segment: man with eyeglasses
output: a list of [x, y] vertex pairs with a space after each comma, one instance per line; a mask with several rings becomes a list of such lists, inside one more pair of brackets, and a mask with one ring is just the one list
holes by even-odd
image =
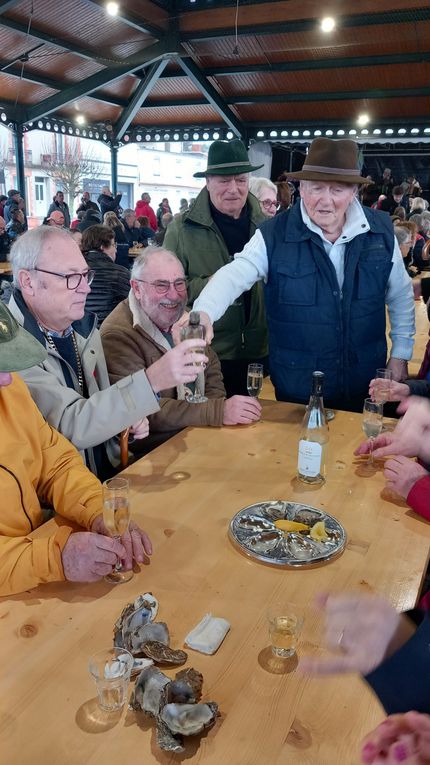
[[[111, 382], [116, 382], [126, 374], [131, 374], [169, 353], [172, 346], [171, 327], [183, 313], [187, 300], [187, 285], [182, 264], [173, 253], [163, 248], [149, 247], [135, 260], [131, 275], [131, 288], [128, 298], [119, 304], [101, 326], [101, 336]], [[206, 402], [197, 404], [186, 401], [189, 388], [183, 385], [169, 386], [161, 391], [160, 410], [149, 417], [150, 433], [148, 439], [136, 445], [136, 450], [146, 452], [163, 442], [183, 428], [189, 426], [214, 426], [248, 424], [260, 419], [261, 405], [257, 400], [248, 396], [235, 395], [227, 399], [218, 358], [210, 347], [207, 352], [209, 361], [204, 373]]]
[[[225, 141], [217, 140], [209, 146], [207, 169], [193, 176], [206, 179], [206, 184], [188, 211], [176, 216], [167, 229], [163, 245], [177, 255], [183, 265], [188, 282], [188, 300], [191, 305], [214, 274], [222, 267], [232, 261], [235, 253], [240, 251], [252, 237], [260, 223], [266, 219], [256, 198], [249, 191], [249, 173], [260, 168], [250, 164], [245, 146], [240, 140]], [[227, 396], [237, 394], [246, 395], [247, 367], [250, 362], [267, 363], [267, 333], [262, 284], [257, 282], [249, 289], [243, 291], [214, 326], [214, 349], [220, 360]]]
[[102, 480], [111, 474], [118, 459], [118, 446], [114, 436], [130, 426], [136, 438], [144, 438], [148, 432], [147, 416], [159, 410], [158, 392], [169, 386], [194, 380], [196, 376], [195, 367], [191, 366], [198, 356], [189, 350], [197, 345], [204, 347], [204, 342], [186, 341], [145, 370], [141, 370], [110, 385], [95, 314], [85, 313], [85, 305], [94, 273], [88, 266], [78, 246], [67, 231], [43, 226], [25, 233], [12, 247], [11, 256], [15, 289], [9, 307], [15, 318], [47, 349], [48, 357], [44, 362], [21, 373], [37, 405], [49, 423], [69, 439], [83, 454], [88, 465]]
[[6, 224], [4, 218], [0, 216], [0, 262], [5, 262], [10, 249], [10, 240], [8, 235], [6, 232]]

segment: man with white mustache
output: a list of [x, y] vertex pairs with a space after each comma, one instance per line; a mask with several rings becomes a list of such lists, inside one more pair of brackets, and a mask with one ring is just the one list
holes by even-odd
[[[171, 327], [183, 313], [187, 300], [187, 283], [182, 264], [171, 251], [149, 246], [134, 262], [131, 277], [131, 290], [128, 298], [120, 303], [101, 325], [101, 337], [111, 383], [150, 365], [164, 356], [172, 347]], [[261, 406], [257, 400], [247, 396], [235, 395], [227, 399], [218, 358], [212, 348], [207, 348], [208, 362], [204, 375], [206, 402], [197, 404], [188, 402], [187, 397], [190, 386], [179, 385], [160, 391], [160, 410], [149, 417], [150, 433], [145, 444], [140, 443], [135, 446], [139, 453], [146, 452], [163, 442], [183, 428], [189, 426], [213, 426], [250, 424], [260, 418]]]

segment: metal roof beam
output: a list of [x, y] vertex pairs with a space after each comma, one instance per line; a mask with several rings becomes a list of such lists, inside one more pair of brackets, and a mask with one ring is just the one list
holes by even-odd
[[152, 65], [146, 77], [137, 87], [128, 105], [123, 111], [119, 119], [114, 127], [115, 140], [121, 140], [124, 134], [143, 103], [147, 97], [167, 64], [167, 60], [164, 59]]
[[1, 15], [10, 10], [20, 2], [20, 0], [0, 0], [0, 15]]
[[191, 58], [187, 57], [182, 58], [178, 55], [175, 59], [193, 83], [203, 94], [209, 103], [222, 117], [226, 123], [237, 136], [243, 136], [245, 133], [244, 125], [241, 121], [228, 106], [226, 102], [218, 93], [213, 86], [204, 76], [200, 70]]
[[169, 44], [170, 37], [166, 37], [166, 39], [149, 46], [142, 51], [124, 60], [124, 62], [105, 69], [79, 82], [65, 88], [61, 92], [50, 97], [39, 103], [22, 110], [24, 122], [37, 120], [63, 107], [76, 99], [91, 95], [100, 88], [116, 80], [164, 57], [168, 58], [175, 54]]
[[[114, 18], [122, 22], [128, 26], [138, 31], [149, 34], [157, 39], [161, 39], [165, 35], [166, 30], [148, 21], [142, 17], [142, 19], [124, 10], [120, 7]], [[105, 10], [106, 0], [88, 0], [86, 1]]]
[[[207, 77], [225, 76], [237, 74], [269, 73], [329, 69], [335, 69], [372, 66], [387, 66], [408, 63], [422, 63], [430, 61], [430, 51], [418, 53], [405, 53], [356, 57], [345, 57], [322, 59], [310, 59], [268, 64], [226, 66], [222, 67], [214, 67], [203, 69], [203, 74]], [[163, 77], [174, 77], [182, 76], [180, 72], [165, 73]]]
[[[367, 14], [359, 14], [344, 16], [337, 16], [337, 29], [350, 28], [386, 24], [417, 23], [430, 20], [430, 7], [420, 9], [404, 10]], [[237, 32], [238, 36], [249, 36], [272, 35], [283, 33], [292, 33], [315, 30], [317, 22], [314, 18], [289, 21], [282, 21], [264, 24], [239, 25]], [[231, 26], [226, 28], [210, 29], [209, 26], [204, 29], [180, 33], [182, 42], [219, 38], [234, 37], [234, 32]], [[210, 16], [208, 12], [208, 25]]]

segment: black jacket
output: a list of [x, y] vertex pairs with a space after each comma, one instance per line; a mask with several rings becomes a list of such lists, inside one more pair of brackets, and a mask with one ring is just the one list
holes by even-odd
[[106, 194], [100, 194], [97, 200], [101, 210], [102, 216], [107, 212], [112, 211], [116, 213], [119, 209], [122, 196], [122, 192], [113, 197]]
[[86, 212], [90, 209], [95, 210], [99, 212], [99, 209], [98, 204], [90, 200], [87, 201], [81, 201], [81, 203], [77, 209], [76, 214], [80, 212]]
[[85, 258], [89, 268], [94, 269], [96, 273], [86, 303], [86, 310], [97, 314], [98, 320], [98, 327], [117, 305], [128, 296], [130, 288], [130, 275], [128, 270], [122, 266], [112, 261], [110, 257], [101, 251], [95, 250], [85, 254]]

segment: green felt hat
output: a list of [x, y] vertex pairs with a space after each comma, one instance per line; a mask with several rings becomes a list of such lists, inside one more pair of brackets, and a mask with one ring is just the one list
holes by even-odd
[[235, 175], [245, 173], [249, 173], [260, 168], [264, 165], [255, 166], [251, 165], [249, 161], [247, 151], [242, 141], [238, 139], [228, 141], [218, 140], [213, 142], [209, 148], [208, 155], [208, 163], [207, 170], [194, 173], [194, 177], [198, 178], [205, 177], [209, 175]]
[[4, 303], [0, 302], [0, 372], [13, 372], [23, 370], [39, 364], [47, 357], [46, 349], [29, 333], [21, 327], [12, 315]]

